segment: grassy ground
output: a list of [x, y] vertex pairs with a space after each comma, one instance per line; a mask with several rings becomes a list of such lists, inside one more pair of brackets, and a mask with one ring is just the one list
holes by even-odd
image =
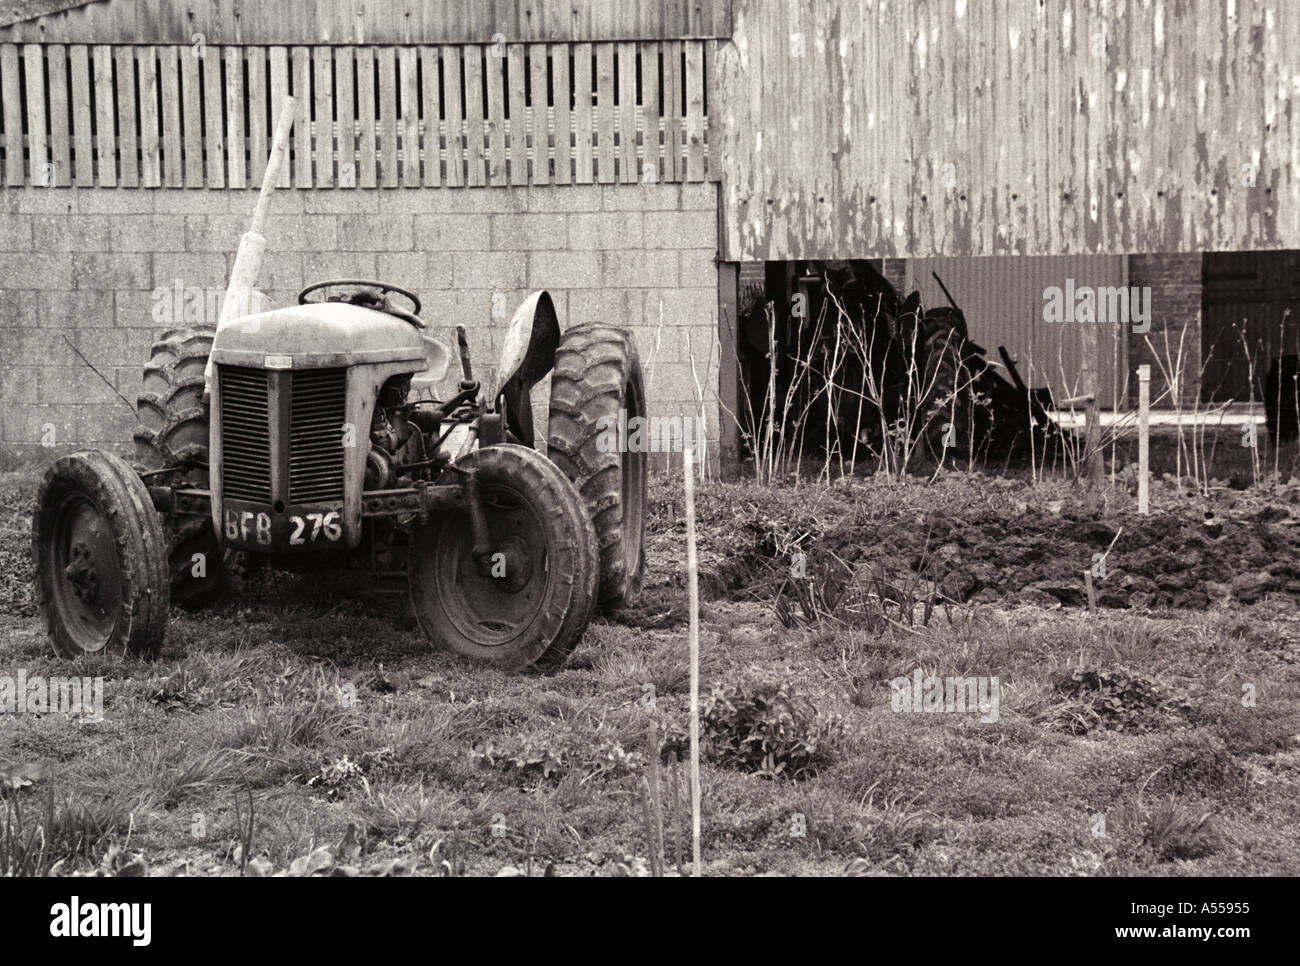
[[[807, 532], [830, 533], [844, 518], [901, 521], [937, 511], [959, 521], [967, 512], [1076, 501], [1074, 490], [951, 475], [930, 488], [857, 481], [832, 488], [764, 491], [738, 484], [705, 484], [699, 499], [706, 594], [701, 618], [708, 755], [703, 767], [703, 855], [713, 874], [1274, 874], [1293, 873], [1300, 856], [1300, 613], [1289, 595], [1246, 606], [1229, 598], [1204, 610], [1102, 611], [934, 601], [897, 573], [874, 585], [861, 573], [842, 595], [805, 610], [735, 578], [735, 566], [760, 567], [746, 552], [767, 547], [774, 569]], [[221, 875], [341, 869], [366, 873], [496, 874], [507, 866], [534, 874], [638, 874], [647, 864], [640, 786], [650, 756], [649, 721], [678, 748], [688, 721], [681, 497], [663, 480], [654, 486], [647, 603], [616, 621], [596, 621], [568, 667], [550, 676], [509, 676], [428, 650], [401, 602], [334, 585], [272, 577], [201, 616], [174, 615], [163, 657], [151, 666], [117, 658], [53, 659], [30, 603], [26, 522], [36, 471], [0, 474], [0, 674], [104, 676], [106, 708], [99, 724], [64, 715], [0, 714], [0, 778], [25, 788], [5, 793], [6, 824], [19, 840], [43, 825], [47, 851], [0, 844], [0, 872], [29, 855], [59, 871], [99, 869]], [[926, 674], [998, 676], [1001, 700], [996, 722], [971, 714], [910, 714], [891, 711], [891, 680], [920, 668]], [[766, 776], [754, 739], [767, 737], [768, 772], [779, 766], [801, 777]], [[1158, 488], [1156, 498], [1176, 514], [1200, 510]], [[671, 819], [670, 769], [664, 769], [664, 809]], [[1127, 496], [1104, 512], [1123, 515]]]

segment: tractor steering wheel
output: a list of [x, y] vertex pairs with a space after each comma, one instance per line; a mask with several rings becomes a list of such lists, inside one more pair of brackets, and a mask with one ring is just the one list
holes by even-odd
[[[406, 289], [383, 281], [359, 279], [331, 279], [318, 282], [305, 287], [298, 293], [298, 305], [321, 304], [319, 300], [308, 299], [309, 294], [322, 289], [338, 286], [348, 286], [377, 290], [378, 294], [371, 292], [358, 292], [348, 297], [328, 301], [343, 301], [376, 309], [403, 319], [419, 329], [428, 328], [418, 316], [422, 306], [418, 296]], [[409, 312], [389, 305], [387, 298], [388, 292], [399, 295], [411, 302], [412, 308]]]

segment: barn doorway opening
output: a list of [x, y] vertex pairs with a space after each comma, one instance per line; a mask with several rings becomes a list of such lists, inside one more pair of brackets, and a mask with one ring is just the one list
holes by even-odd
[[1035, 433], [1040, 443], [1055, 435], [1056, 427], [1048, 418], [1050, 395], [1019, 383], [1015, 364], [991, 359], [970, 333], [965, 315], [938, 275], [934, 281], [942, 295], [927, 302], [921, 291], [900, 292], [902, 262], [858, 259], [769, 262], [741, 273], [736, 344], [739, 361], [740, 455], [760, 468], [794, 470], [807, 460], [853, 472], [860, 467], [902, 471], [917, 459], [979, 461], [1027, 447]]
[[1203, 402], [1245, 401], [1264, 399], [1266, 373], [1274, 359], [1297, 352], [1297, 325], [1300, 321], [1300, 251], [1275, 252], [1233, 252], [1205, 253], [1202, 260], [1202, 347], [1205, 370], [1200, 389]]
[[1202, 260], [1202, 361], [1201, 399], [1204, 403], [1253, 402], [1264, 405], [1272, 431], [1281, 413], [1280, 431], [1284, 438], [1295, 438], [1300, 398], [1300, 283], [1300, 251], [1205, 253]]
[[[893, 376], [903, 371], [902, 340], [891, 338], [902, 308], [895, 289], [882, 274], [879, 262], [852, 260], [843, 262], [779, 261], [766, 262], [761, 283], [748, 278], [740, 293], [738, 342], [742, 402], [754, 417], [750, 443], [761, 447], [766, 425], [772, 426], [770, 444], [791, 454], [824, 455], [828, 447], [852, 448], [861, 426], [879, 422], [879, 406], [874, 403], [863, 359], [875, 359], [877, 371], [892, 384], [886, 398], [898, 399], [902, 394]], [[883, 333], [875, 331], [877, 324], [886, 327]]]

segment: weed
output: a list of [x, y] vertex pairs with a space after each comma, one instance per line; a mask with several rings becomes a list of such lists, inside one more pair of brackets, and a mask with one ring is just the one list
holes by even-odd
[[640, 752], [627, 750], [602, 721], [592, 732], [571, 727], [539, 735], [528, 735], [521, 739], [498, 743], [491, 740], [477, 745], [471, 754], [473, 759], [501, 772], [524, 785], [543, 783], [557, 784], [568, 775], [577, 773], [582, 784], [598, 778], [613, 778], [639, 771], [646, 761]]
[[390, 765], [393, 749], [385, 747], [380, 749], [365, 752], [355, 762], [346, 755], [321, 765], [317, 773], [306, 782], [308, 786], [322, 791], [329, 800], [336, 800], [343, 796], [350, 787], [361, 785], [369, 792], [369, 780]]
[[55, 873], [66, 864], [80, 863], [94, 865], [96, 855], [106, 848], [114, 837], [129, 832], [134, 823], [134, 805], [127, 799], [118, 795], [89, 796], [74, 792], [60, 798], [53, 784], [46, 785], [36, 801], [31, 785], [45, 777], [48, 771], [44, 766], [10, 765], [0, 769], [0, 876], [40, 876]]
[[1218, 838], [1210, 824], [1213, 813], [1209, 812], [1198, 813], [1178, 801], [1171, 795], [1151, 808], [1146, 816], [1143, 841], [1160, 861], [1201, 858], [1212, 853], [1218, 848]]
[[811, 777], [831, 759], [832, 749], [843, 728], [837, 717], [820, 717], [811, 702], [800, 697], [789, 684], [760, 683], [750, 687], [715, 686], [705, 701], [701, 713], [702, 728], [710, 756], [721, 764], [768, 778], [784, 777], [799, 780]]
[[1097, 728], [1134, 733], [1139, 733], [1166, 725], [1185, 716], [1192, 707], [1186, 695], [1171, 693], [1148, 677], [1122, 668], [1106, 669], [1076, 667], [1069, 671], [1058, 673], [1053, 680], [1054, 690], [1065, 699], [1048, 709], [1044, 717], [1055, 726], [1076, 735], [1085, 734]]
[[3, 796], [3, 815], [0, 821], [0, 876], [40, 876], [48, 873], [51, 862], [50, 835], [54, 826], [54, 792], [52, 787], [46, 790], [43, 815], [31, 816], [31, 809], [24, 810], [22, 800], [14, 789], [10, 789]]

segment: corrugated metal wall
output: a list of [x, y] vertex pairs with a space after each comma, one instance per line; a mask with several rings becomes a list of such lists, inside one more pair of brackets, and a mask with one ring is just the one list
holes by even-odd
[[899, 255], [1116, 253], [1300, 247], [1300, 117], [1293, 106], [1300, 89], [1300, 4], [1278, 0], [1062, 0], [1043, 2], [943, 0], [734, 0], [733, 43], [720, 49], [718, 87], [724, 127], [723, 257], [730, 260], [873, 257]]
[[[1120, 286], [1126, 283], [1122, 256], [1073, 256], [954, 258], [923, 258], [908, 261], [907, 290], [920, 289], [925, 306], [948, 304], [931, 273], [937, 272], [966, 316], [971, 338], [986, 348], [990, 359], [1000, 361], [998, 346], [1005, 344], [1026, 383], [1032, 387], [1049, 385], [1057, 401], [1080, 395], [1081, 323], [1051, 323], [1043, 321], [1044, 291], [1051, 286], [1064, 287], [1070, 278], [1079, 286]], [[1099, 328], [1099, 398], [1104, 409], [1125, 409], [1126, 327], [1113, 324]]]
[[27, 20], [20, 4], [0, 10], [0, 41], [23, 42], [191, 44], [199, 33], [208, 44], [334, 44], [489, 43], [499, 33], [505, 42], [636, 40], [728, 37], [731, 33], [730, 0], [422, 0], [187, 0], [101, 0], [89, 3], [47, 1], [38, 6], [71, 8]]

